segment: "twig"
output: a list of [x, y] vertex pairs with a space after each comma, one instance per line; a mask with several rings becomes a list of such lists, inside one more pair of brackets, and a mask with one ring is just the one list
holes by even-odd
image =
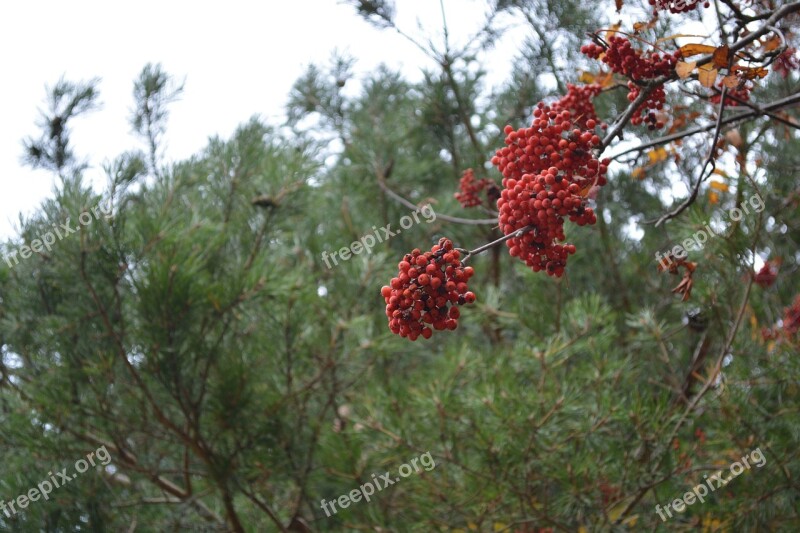
[[623, 114], [612, 126], [601, 143], [601, 149], [605, 149], [609, 144], [620, 132], [634, 114], [645, 101], [654, 88], [655, 88], [659, 83], [654, 82], [642, 87], [639, 94], [635, 100], [631, 102]]
[[[689, 197], [680, 205], [676, 209], [661, 216], [655, 222], [655, 228], [665, 221], [676, 217], [686, 209], [694, 202], [698, 195], [701, 184], [712, 174], [716, 166], [715, 159], [715, 154], [721, 130], [727, 92], [727, 86], [723, 86], [721, 93], [718, 116], [716, 122], [714, 135], [708, 154], [698, 178]], [[709, 165], [711, 166], [711, 172], [706, 176], [706, 170]]]
[[485, 244], [473, 250], [469, 251], [462, 248], [457, 248], [457, 250], [465, 254], [461, 261], [464, 264], [471, 256], [479, 254], [510, 239], [522, 236], [523, 234], [536, 228], [536, 225], [529, 225], [522, 228], [493, 241]]
[[[800, 92], [788, 97], [781, 99], [760, 107], [751, 111], [729, 116], [722, 121], [723, 125], [727, 125], [733, 123], [752, 118], [788, 107], [792, 107], [800, 103]], [[634, 152], [639, 152], [663, 144], [676, 140], [681, 139], [711, 130], [715, 128], [717, 124], [709, 124], [711, 125], [697, 127], [658, 138], [631, 148], [626, 149], [608, 158], [615, 160], [624, 155]]]
[[[498, 219], [468, 219], [459, 217], [455, 217], [437, 213], [436, 216], [439, 219], [450, 222], [462, 224], [481, 225], [498, 225]], [[386, 194], [398, 202], [407, 207], [415, 210], [420, 207], [391, 190], [385, 183], [379, 174], [378, 179], [378, 185]]]

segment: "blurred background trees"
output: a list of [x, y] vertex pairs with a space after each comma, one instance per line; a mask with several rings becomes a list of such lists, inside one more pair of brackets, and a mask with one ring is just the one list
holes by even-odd
[[[162, 162], [159, 148], [171, 103], [184, 88], [157, 65], [146, 65], [135, 83], [131, 123], [146, 148], [130, 150], [105, 167], [109, 187], [98, 193], [82, 183], [85, 166], [69, 145], [69, 118], [95, 109], [97, 81], [60, 81], [50, 89], [40, 138], [25, 141], [26, 161], [61, 176], [56, 192], [3, 248], [4, 255], [70, 219], [79, 231], [16, 265], [0, 262], [1, 499], [10, 500], [102, 444], [112, 453], [110, 467], [83, 475], [11, 519], [0, 514], [0, 526], [6, 531], [566, 531], [682, 529], [794, 531], [800, 524], [797, 302], [799, 152], [796, 110], [724, 127], [719, 144], [719, 172], [687, 211], [658, 228], [649, 222], [675, 206], [713, 143], [709, 132], [628, 152], [612, 166], [611, 179], [596, 198], [597, 226], [567, 229], [578, 250], [561, 281], [533, 273], [498, 247], [474, 259], [477, 304], [465, 309], [458, 330], [413, 343], [389, 333], [378, 289], [396, 272], [396, 262], [412, 248], [426, 249], [444, 235], [468, 250], [501, 236], [495, 226], [451, 222], [447, 217], [493, 219], [489, 210], [463, 210], [453, 196], [463, 171], [501, 181], [488, 161], [503, 144], [503, 126], [526, 124], [536, 102], [564, 93], [566, 85], [600, 77], [600, 65], [578, 54], [587, 33], [615, 23], [615, 9], [575, 1], [519, 0], [490, 2], [483, 29], [466, 43], [452, 44], [445, 25], [439, 40], [394, 26], [392, 4], [375, 0], [357, 0], [353, 9], [369, 23], [405, 34], [436, 61], [418, 82], [407, 80], [389, 64], [362, 79], [351, 74], [355, 58], [334, 55], [328, 65], [312, 65], [289, 94], [286, 125], [250, 119], [229, 139], [211, 138], [205, 150], [185, 162]], [[664, 524], [654, 511], [757, 447], [768, 461]], [[710, 222], [725, 231], [688, 256], [696, 264], [691, 298], [684, 302], [670, 292], [679, 279], [659, 271], [653, 254], [670, 249]], [[333, 499], [427, 451], [437, 465], [328, 518], [319, 501]], [[329, 269], [321, 253], [335, 251], [429, 201], [439, 216]], [[669, 133], [714, 122], [716, 107], [698, 87], [669, 87]], [[527, 31], [508, 82], [498, 87], [485, 83], [484, 54], [511, 24]], [[797, 95], [798, 73], [770, 73], [754, 90], [753, 101], [764, 104]], [[610, 88], [596, 100], [599, 115], [610, 122], [626, 108], [625, 92]], [[724, 213], [758, 194], [767, 207], [731, 225]], [[667, 134], [628, 126], [616, 153]], [[648, 31], [648, 41], [674, 34], [679, 19], [662, 15]], [[78, 227], [77, 217], [99, 204], [110, 206], [112, 215]], [[646, 6], [630, 6], [644, 20], [651, 12]]]

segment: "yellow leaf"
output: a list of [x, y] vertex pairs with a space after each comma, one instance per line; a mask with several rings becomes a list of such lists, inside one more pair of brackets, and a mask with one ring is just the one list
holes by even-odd
[[595, 79], [595, 75], [589, 72], [583, 72], [582, 70], [580, 77], [579, 76], [579, 81], [584, 84], [589, 84], [593, 83]]
[[605, 39], [608, 40], [614, 33], [618, 32], [621, 27], [621, 22], [617, 22], [617, 23], [611, 26], [606, 32]]
[[496, 532], [506, 531], [508, 530], [508, 526], [506, 524], [499, 522], [495, 522], [493, 526], [493, 530]]
[[630, 502], [632, 501], [633, 497], [629, 497], [622, 500], [618, 502], [608, 510], [607, 515], [611, 522], [616, 522], [625, 510]]
[[717, 168], [715, 168], [712, 173], [715, 174], [716, 174], [726, 179], [730, 177], [729, 176], [724, 170]]
[[665, 160], [669, 157], [669, 153], [667, 151], [664, 147], [659, 147], [655, 149], [648, 152], [647, 154], [651, 164], [654, 164]]
[[675, 70], [680, 79], [684, 79], [688, 77], [697, 66], [696, 62], [683, 62], [679, 61], [676, 65]]
[[709, 203], [714, 204], [718, 204], [719, 202], [719, 196], [716, 192], [712, 191], [709, 191]]
[[635, 179], [639, 180], [643, 179], [646, 175], [646, 171], [643, 167], [638, 167], [633, 169], [632, 173], [632, 177]]
[[711, 181], [710, 183], [709, 181], [709, 186], [713, 189], [718, 190], [723, 192], [727, 192], [729, 190], [729, 186], [727, 184], [720, 182], [715, 181]]
[[711, 88], [714, 84], [717, 78], [718, 74], [718, 70], [713, 68], [709, 70], [701, 67], [698, 72], [698, 79], [703, 86], [707, 88]]
[[662, 42], [669, 40], [675, 40], [673, 39], [692, 37], [706, 38], [707, 36], [700, 35], [694, 34], [673, 34], [659, 39], [655, 41], [656, 44]]
[[680, 48], [681, 56], [685, 58], [691, 57], [695, 55], [706, 54], [710, 54], [715, 52], [716, 48], [712, 46], [708, 45], [698, 44], [694, 43], [685, 45]]

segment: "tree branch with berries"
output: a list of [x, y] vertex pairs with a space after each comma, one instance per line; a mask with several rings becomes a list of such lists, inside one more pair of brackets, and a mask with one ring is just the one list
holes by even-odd
[[[730, 121], [751, 119], [771, 113], [772, 105], [751, 105], [748, 113], [724, 118], [725, 106], [749, 101], [755, 82], [768, 74], [767, 67], [784, 77], [788, 70], [800, 68], [795, 49], [788, 45], [787, 36], [794, 36], [787, 22], [782, 30], [779, 26], [800, 11], [800, 2], [793, 2], [754, 17], [726, 3], [731, 12], [719, 15], [722, 45], [688, 44], [669, 52], [637, 35], [643, 28], [652, 27], [663, 10], [676, 15], [711, 6], [709, 2], [677, 0], [649, 0], [654, 9], [651, 22], [634, 24], [633, 34], [615, 28], [591, 34], [592, 42], [581, 47], [582, 54], [603, 64], [608, 70], [603, 83], [569, 84], [565, 95], [552, 102], [539, 102], [534, 109], [531, 124], [520, 128], [505, 126], [505, 146], [496, 150], [491, 161], [503, 177], [499, 189], [489, 177], [476, 178], [473, 169], [465, 169], [456, 198], [464, 208], [497, 208], [497, 225], [504, 236], [476, 249], [482, 251], [505, 243], [510, 255], [523, 261], [531, 270], [559, 278], [565, 275], [568, 257], [576, 253], [576, 247], [566, 242], [565, 224], [567, 220], [578, 226], [592, 226], [598, 219], [588, 200], [606, 183], [611, 158], [601, 156], [628, 126], [646, 125], [651, 132], [665, 127], [667, 101], [666, 84], [690, 84], [695, 80], [712, 91], [707, 100], [718, 107], [713, 127], [678, 132], [641, 146], [654, 146], [704, 131], [714, 130], [708, 155], [686, 199], [674, 209], [657, 218], [656, 226], [681, 214], [696, 200], [701, 186], [715, 169], [715, 156], [722, 126]], [[474, 301], [474, 294], [465, 299], [467, 280], [473, 273], [465, 274], [460, 263], [475, 252], [469, 253], [462, 259], [450, 240], [445, 238], [425, 255], [415, 249], [400, 262], [398, 276], [382, 289], [391, 331], [414, 340], [420, 336], [429, 338], [433, 329], [455, 329], [459, 313], [457, 306]], [[598, 117], [594, 102], [610, 85], [617, 86], [616, 78], [624, 79], [630, 105], [609, 125]], [[691, 295], [693, 265], [676, 291], [686, 300]], [[736, 28], [725, 29], [728, 21], [737, 23]], [[798, 98], [791, 97], [788, 105], [796, 105]], [[748, 24], [760, 24], [756, 29], [748, 30]], [[738, 40], [726, 45], [727, 36]]]

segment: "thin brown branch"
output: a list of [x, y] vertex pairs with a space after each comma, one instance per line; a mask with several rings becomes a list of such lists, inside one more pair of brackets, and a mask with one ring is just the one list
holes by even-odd
[[[469, 219], [436, 213], [436, 218], [449, 222], [471, 225], [498, 225], [498, 219]], [[389, 188], [386, 184], [380, 172], [378, 172], [378, 184], [385, 194], [401, 204], [411, 209], [415, 210], [419, 208], [419, 206], [406, 199]]]
[[[610, 159], [615, 160], [623, 156], [633, 152], [640, 152], [657, 146], [712, 130], [716, 127], [716, 123], [704, 126], [700, 126], [683, 131], [660, 137], [634, 147], [626, 149], [609, 157]], [[758, 107], [760, 109], [729, 116], [722, 120], [723, 125], [726, 125], [757, 117], [768, 113], [769, 112], [791, 107], [800, 104], [800, 92], [785, 98], [777, 100], [766, 105]]]
[[[709, 152], [696, 182], [692, 188], [690, 196], [674, 210], [663, 215], [655, 222], [656, 228], [665, 221], [676, 217], [691, 205], [698, 196], [700, 187], [713, 172], [716, 166], [715, 155], [717, 148], [717, 144], [720, 136], [727, 92], [727, 87], [723, 85], [720, 101], [718, 114], [713, 137]], [[710, 172], [706, 176], [706, 169], [711, 166]]]
[[534, 225], [529, 225], [504, 236], [499, 238], [494, 241], [487, 243], [473, 250], [457, 249], [461, 252], [465, 254], [460, 262], [465, 263], [471, 256], [479, 254], [504, 242], [513, 238], [522, 236], [523, 234], [536, 228]]

